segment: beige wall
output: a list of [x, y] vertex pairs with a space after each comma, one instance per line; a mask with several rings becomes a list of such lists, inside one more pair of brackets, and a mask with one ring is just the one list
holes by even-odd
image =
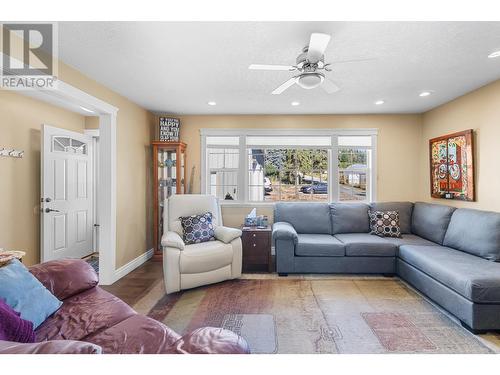
[[[420, 180], [418, 186], [418, 196], [420, 200], [462, 207], [474, 208], [487, 210], [500, 211], [500, 182], [498, 160], [500, 134], [500, 81], [496, 81], [428, 112], [423, 115], [423, 135], [420, 148]], [[475, 176], [476, 202], [468, 202], [437, 199], [430, 198], [429, 151], [429, 139], [467, 129], [474, 129], [475, 153]]]
[[[421, 137], [421, 115], [301, 115], [253, 116], [249, 115], [235, 116], [212, 116], [171, 116], [181, 118], [181, 140], [187, 143], [187, 173], [189, 178], [192, 167], [195, 166], [195, 178], [193, 182], [193, 192], [200, 192], [200, 128], [296, 128], [300, 129], [315, 128], [375, 128], [379, 129], [378, 144], [378, 200], [384, 201], [393, 200], [415, 200], [417, 196], [418, 173], [419, 159], [419, 141]], [[228, 225], [238, 225], [242, 223], [242, 219], [252, 206], [244, 207], [227, 207], [223, 209], [224, 222]], [[272, 208], [259, 208], [261, 214], [272, 215]], [[157, 135], [157, 119], [155, 125], [155, 138]]]
[[8, 91], [0, 90], [0, 147], [20, 149], [25, 151], [25, 156], [21, 159], [6, 157], [0, 157], [0, 247], [26, 251], [25, 263], [32, 264], [39, 261], [40, 238], [40, 167], [41, 125], [46, 124], [78, 132], [82, 132], [85, 127], [85, 117], [63, 109]]
[[[28, 252], [26, 259], [27, 265], [39, 261], [39, 222], [38, 201], [40, 197], [40, 127], [42, 123], [49, 123], [55, 126], [81, 131], [85, 128], [94, 128], [98, 126], [95, 117], [89, 119], [27, 98], [19, 94], [2, 91], [0, 93], [0, 147], [18, 147], [27, 150], [25, 158], [21, 160], [0, 158], [0, 205], [1, 209], [0, 226], [0, 247], [22, 249]], [[117, 268], [132, 260], [152, 247], [151, 160], [150, 144], [151, 140], [151, 125], [155, 117], [149, 112], [65, 64], [59, 62], [58, 78], [119, 108], [117, 119], [117, 241], [116, 264]]]
[[[152, 227], [151, 184], [152, 176], [150, 143], [151, 139], [151, 126], [154, 119], [153, 115], [139, 106], [63, 63], [59, 63], [59, 77], [64, 81], [119, 108], [117, 120], [117, 243], [116, 264], [117, 268], [129, 262], [152, 247]], [[89, 118], [86, 125], [90, 128], [95, 127], [95, 119]]]

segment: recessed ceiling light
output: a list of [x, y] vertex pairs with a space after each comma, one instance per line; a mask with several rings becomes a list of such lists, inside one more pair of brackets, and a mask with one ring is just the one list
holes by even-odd
[[488, 55], [488, 58], [495, 58], [500, 57], [500, 50], [498, 51], [493, 52]]
[[85, 111], [90, 113], [94, 113], [95, 112], [85, 107], [81, 106], [80, 107], [81, 109]]
[[292, 101], [291, 104], [292, 106], [296, 106], [300, 105], [300, 102], [296, 101]]
[[215, 106], [217, 103], [214, 101], [210, 101], [206, 103], [211, 106]]
[[383, 100], [379, 100], [375, 102], [375, 105], [381, 105], [385, 103], [385, 101]]
[[419, 94], [420, 97], [426, 97], [431, 95], [433, 93], [429, 91], [424, 91]]

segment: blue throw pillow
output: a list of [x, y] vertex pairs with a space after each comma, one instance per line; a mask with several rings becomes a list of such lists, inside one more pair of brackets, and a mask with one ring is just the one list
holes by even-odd
[[22, 319], [32, 321], [35, 329], [48, 317], [58, 310], [62, 304], [54, 295], [39, 282], [19, 260], [15, 259], [4, 266], [0, 268], [0, 297], [10, 306], [16, 311], [20, 313]]

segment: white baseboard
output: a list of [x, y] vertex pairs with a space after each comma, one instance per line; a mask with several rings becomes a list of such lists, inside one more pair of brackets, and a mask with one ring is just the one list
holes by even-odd
[[152, 257], [154, 253], [154, 249], [152, 248], [147, 251], [131, 261], [119, 268], [115, 270], [114, 277], [114, 282], [115, 282], [122, 278], [144, 263]]

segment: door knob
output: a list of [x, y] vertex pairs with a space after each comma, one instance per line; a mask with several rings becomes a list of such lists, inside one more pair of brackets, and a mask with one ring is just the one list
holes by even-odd
[[55, 212], [59, 212], [61, 211], [53, 209], [47, 208], [45, 210], [46, 213]]
[[53, 200], [50, 198], [41, 198], [41, 202], [50, 202]]

